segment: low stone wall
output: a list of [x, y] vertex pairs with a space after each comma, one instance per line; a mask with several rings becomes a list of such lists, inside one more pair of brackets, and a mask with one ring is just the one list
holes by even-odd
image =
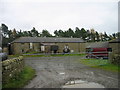
[[22, 70], [23, 70], [24, 66], [24, 61], [23, 56], [20, 56], [16, 58], [10, 59], [3, 61], [2, 62], [2, 82], [3, 84], [6, 83], [11, 79], [15, 79]]

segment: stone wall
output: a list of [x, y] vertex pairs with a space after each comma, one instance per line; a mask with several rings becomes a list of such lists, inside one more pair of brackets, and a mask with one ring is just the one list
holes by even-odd
[[11, 46], [12, 52], [11, 50], [12, 54], [21, 54], [22, 52], [22, 48], [21, 43], [13, 43]]
[[85, 52], [85, 43], [57, 43], [55, 44], [59, 46], [59, 48], [58, 52], [63, 52], [63, 49], [65, 45], [69, 45], [68, 46], [70, 49], [71, 51], [72, 49], [73, 53]]
[[40, 52], [40, 43], [33, 43], [33, 51], [38, 52]]
[[[33, 43], [33, 47], [34, 48], [30, 49], [30, 43], [13, 43], [11, 46], [11, 48], [13, 53], [11, 54], [21, 54], [31, 52], [41, 52], [41, 48], [40, 43]], [[85, 47], [86, 49], [85, 44], [86, 43], [52, 43], [59, 46], [59, 48], [58, 52], [61, 53], [63, 52], [63, 49], [65, 45], [68, 45], [71, 51], [72, 49], [73, 53], [85, 52]], [[45, 46], [45, 52], [47, 53], [51, 53], [50, 48], [52, 47], [49, 45], [47, 46]]]
[[109, 43], [109, 47], [112, 48], [112, 52], [109, 53], [109, 59], [110, 63], [120, 65], [120, 43]]
[[28, 52], [30, 50], [29, 45], [29, 43], [13, 43], [12, 45], [11, 43], [11, 48], [12, 52], [11, 50], [12, 54], [20, 54]]
[[109, 52], [109, 63], [117, 65], [120, 65], [120, 55], [119, 54], [115, 54], [115, 52], [113, 55], [112, 51], [110, 54]]
[[[85, 52], [85, 43], [53, 43], [53, 45], [57, 45], [59, 48], [57, 52], [58, 53], [63, 53], [63, 50], [66, 45], [70, 48], [71, 51], [74, 51], [71, 53], [78, 53], [82, 52], [80, 53]], [[45, 46], [45, 53], [51, 53], [50, 49], [51, 51], [51, 46], [47, 45], [49, 46]]]
[[2, 80], [3, 84], [8, 82], [9, 80], [14, 78], [17, 77], [18, 74], [23, 70], [24, 66], [24, 61], [23, 56], [19, 56], [19, 57], [11, 59], [6, 60], [1, 62], [2, 64]]
[[115, 54], [117, 53], [118, 55], [120, 52], [120, 43], [109, 43], [109, 47], [112, 48], [112, 53]]
[[9, 50], [8, 52], [8, 47], [4, 47], [3, 49], [3, 53], [4, 52], [8, 54]]

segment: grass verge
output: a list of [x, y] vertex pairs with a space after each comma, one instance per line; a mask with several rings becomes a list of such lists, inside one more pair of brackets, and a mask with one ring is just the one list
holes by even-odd
[[8, 55], [8, 58], [15, 58], [21, 56], [19, 55]]
[[22, 56], [27, 57], [45, 57], [58, 56], [84, 56], [86, 54], [47, 54], [35, 55], [28, 55], [30, 54], [26, 55], [28, 54]]
[[94, 68], [98, 68], [109, 71], [116, 72], [120, 72], [119, 67], [120, 69], [120, 66], [111, 64], [110, 65], [109, 61], [105, 59], [106, 60], [102, 59], [104, 60], [100, 59], [83, 59], [79, 61], [81, 63]]
[[3, 88], [23, 88], [35, 75], [35, 70], [28, 66], [25, 66], [23, 71], [18, 75], [16, 79], [11, 79], [7, 84], [3, 84], [2, 87]]

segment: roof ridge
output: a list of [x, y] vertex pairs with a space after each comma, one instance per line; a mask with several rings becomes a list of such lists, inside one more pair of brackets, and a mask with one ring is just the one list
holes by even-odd
[[79, 38], [73, 38], [65, 37], [61, 38], [55, 37], [19, 37], [19, 38], [13, 41], [12, 43], [17, 42], [85, 42], [83, 39]]

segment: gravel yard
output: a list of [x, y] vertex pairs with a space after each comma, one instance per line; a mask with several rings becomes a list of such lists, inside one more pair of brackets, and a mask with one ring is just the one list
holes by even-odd
[[[25, 63], [28, 65], [32, 66], [36, 71], [36, 77], [34, 79], [30, 81], [28, 85], [25, 86], [25, 88], [62, 88], [63, 86], [66, 87], [65, 84], [69, 81], [74, 81], [79, 80], [86, 81], [88, 83], [90, 83], [89, 86], [91, 87], [89, 88], [95, 88], [95, 85], [93, 84], [91, 84], [90, 82], [94, 83], [92, 82], [96, 83], [96, 89], [97, 88], [99, 87], [97, 85], [101, 86], [101, 88], [105, 87], [106, 88], [117, 88], [118, 86], [118, 73], [105, 71], [100, 69], [88, 67], [88, 66], [78, 63], [77, 60], [79, 60], [84, 57], [76, 56], [60, 56], [54, 57], [50, 56], [52, 57], [25, 57]], [[86, 83], [83, 85], [80, 85], [80, 82], [78, 86], [77, 84], [77, 88], [85, 88]], [[73, 89], [76, 86], [72, 86]], [[86, 89], [88, 87], [87, 85]], [[93, 85], [93, 87], [91, 86]]]

